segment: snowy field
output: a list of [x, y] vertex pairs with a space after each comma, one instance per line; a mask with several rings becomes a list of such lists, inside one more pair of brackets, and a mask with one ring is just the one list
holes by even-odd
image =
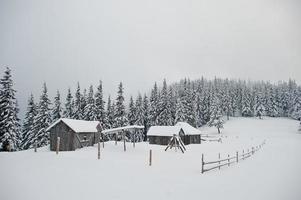
[[[226, 122], [223, 132], [227, 137], [223, 139], [223, 143], [207, 142], [200, 145], [188, 145], [185, 154], [174, 150], [164, 151], [165, 146], [150, 145], [146, 143], [138, 143], [134, 149], [130, 143], [127, 144], [127, 152], [123, 152], [122, 142], [115, 146], [114, 142], [105, 143], [105, 149], [101, 148], [101, 159], [97, 161], [97, 146], [81, 149], [74, 152], [61, 152], [57, 155], [46, 148], [40, 148], [36, 154], [32, 150], [10, 153], [0, 152], [0, 199], [11, 200], [39, 200], [70, 199], [74, 200], [91, 199], [171, 199], [175, 200], [192, 199], [203, 199], [218, 200], [222, 199], [241, 200], [301, 200], [301, 135], [297, 131], [299, 122], [284, 118], [265, 118], [261, 120], [253, 118], [233, 118]], [[266, 138], [266, 145], [251, 157], [229, 167], [224, 167], [220, 170], [214, 170], [201, 174], [201, 153], [205, 154], [205, 161], [216, 160], [219, 151], [224, 159], [227, 154], [234, 155], [236, 151], [242, 151], [262, 143]], [[148, 167], [148, 153], [151, 148], [153, 152], [153, 166]], [[203, 133], [215, 134], [217, 129], [207, 128], [202, 128]]]

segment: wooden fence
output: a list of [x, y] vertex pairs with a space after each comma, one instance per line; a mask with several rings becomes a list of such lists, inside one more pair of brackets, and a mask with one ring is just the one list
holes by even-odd
[[[219, 169], [224, 166], [228, 165], [229, 166], [234, 163], [238, 163], [241, 160], [243, 160], [250, 157], [251, 156], [256, 152], [261, 149], [264, 144], [265, 146], [265, 141], [259, 145], [251, 148], [251, 150], [247, 149], [247, 151], [243, 150], [241, 155], [237, 150], [236, 154], [237, 155], [231, 156], [228, 154], [227, 158], [221, 160], [220, 153], [218, 155], [218, 160], [213, 161], [209, 161], [205, 162], [204, 159], [204, 154], [202, 154], [201, 163], [201, 173], [202, 173], [215, 169]], [[207, 168], [205, 167], [208, 166]]]

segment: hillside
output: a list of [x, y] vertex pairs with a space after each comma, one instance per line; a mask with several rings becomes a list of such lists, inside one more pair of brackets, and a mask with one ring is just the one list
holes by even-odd
[[[127, 152], [123, 152], [123, 147], [120, 142], [117, 146], [112, 142], [105, 143], [105, 149], [101, 148], [101, 159], [97, 161], [97, 146], [90, 147], [72, 152], [61, 152], [57, 155], [49, 151], [47, 147], [39, 148], [37, 154], [30, 150], [10, 153], [0, 152], [0, 177], [1, 199], [43, 200], [64, 199], [78, 200], [83, 199], [170, 199], [177, 200], [202, 198], [206, 199], [259, 200], [269, 199], [276, 200], [283, 200], [287, 199], [294, 200], [300, 199], [301, 193], [299, 189], [301, 179], [298, 175], [301, 168], [301, 135], [297, 131], [299, 122], [285, 118], [265, 118], [261, 120], [253, 118], [232, 118], [224, 124], [223, 136], [223, 143], [211, 142], [206, 142], [199, 145], [188, 145], [185, 154], [174, 150], [164, 151], [164, 146], [150, 145], [146, 143], [138, 143], [134, 149], [130, 143], [127, 144]], [[215, 160], [219, 152], [225, 159], [227, 154], [234, 155], [236, 151], [242, 151], [262, 143], [266, 139], [266, 144], [251, 157], [229, 167], [225, 166], [220, 170], [214, 170], [201, 174], [201, 154], [205, 154], [205, 160]], [[206, 127], [201, 129], [204, 134], [216, 134], [216, 129]], [[148, 167], [148, 153], [151, 148], [153, 152], [153, 165]]]

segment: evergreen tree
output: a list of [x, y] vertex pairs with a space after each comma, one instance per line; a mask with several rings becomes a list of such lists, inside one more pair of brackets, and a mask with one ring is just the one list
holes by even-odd
[[157, 107], [159, 100], [159, 96], [157, 84], [155, 82], [154, 87], [151, 92], [150, 101], [149, 117], [150, 119], [150, 125], [153, 126], [157, 125], [158, 110]]
[[295, 97], [295, 100], [293, 105], [292, 106], [292, 111], [291, 116], [292, 118], [297, 120], [301, 120], [301, 89], [300, 87]]
[[17, 116], [17, 110], [18, 112], [17, 104], [15, 96], [16, 91], [13, 88], [13, 82], [10, 68], [6, 68], [3, 78], [0, 81], [1, 88], [0, 99], [0, 151], [6, 151], [17, 150], [18, 148], [18, 134], [20, 133], [18, 127], [19, 129], [19, 122]]
[[144, 123], [144, 118], [143, 114], [144, 116], [143, 100], [141, 94], [139, 93], [135, 103], [135, 113], [136, 119], [135, 124], [138, 125], [143, 125]]
[[251, 96], [249, 91], [245, 88], [243, 91], [242, 100], [242, 116], [246, 117], [250, 117], [253, 116], [251, 102]]
[[102, 83], [100, 80], [99, 85], [97, 88], [97, 91], [95, 95], [95, 99], [96, 115], [96, 119], [101, 123], [103, 127], [107, 127], [107, 120], [105, 110], [105, 101], [103, 99], [103, 92]]
[[118, 91], [116, 101], [115, 121], [116, 124], [115, 125], [116, 127], [120, 127], [124, 126], [128, 124], [128, 120], [126, 115], [124, 103], [123, 89], [122, 82], [120, 82], [118, 89]]
[[83, 119], [84, 109], [85, 105], [83, 105], [83, 98], [81, 94], [80, 85], [78, 81], [77, 88], [75, 94], [74, 107], [73, 111], [73, 115], [72, 118], [77, 119]]
[[132, 95], [130, 98], [129, 108], [128, 115], [128, 120], [130, 125], [134, 125], [135, 124], [137, 119], [136, 116], [136, 109], [134, 103]]
[[147, 136], [146, 138], [147, 134], [146, 136], [148, 130], [150, 126], [149, 108], [149, 102], [146, 94], [145, 93], [143, 100], [143, 117], [144, 133], [144, 140], [146, 140]]
[[62, 117], [61, 113], [62, 113], [61, 103], [60, 98], [60, 94], [58, 90], [57, 93], [54, 99], [54, 107], [52, 108], [52, 112], [51, 117], [52, 115], [52, 122], [54, 122]]
[[258, 118], [259, 116], [259, 119], [262, 119], [262, 117], [264, 114], [265, 108], [263, 104], [263, 101], [262, 94], [258, 92], [255, 98], [255, 113]]
[[74, 113], [73, 110], [73, 99], [70, 88], [69, 87], [67, 94], [65, 105], [65, 110], [64, 108], [63, 116], [66, 118], [73, 118], [74, 115], [72, 114]]
[[167, 84], [165, 79], [164, 78], [163, 85], [160, 95], [159, 101], [157, 107], [158, 115], [156, 124], [163, 126], [168, 126], [173, 124], [171, 113], [170, 104], [170, 100], [168, 95]]
[[33, 95], [31, 93], [31, 95], [28, 101], [27, 109], [23, 123], [22, 130], [22, 138], [23, 138], [22, 142], [22, 146], [21, 148], [26, 150], [27, 149], [31, 146], [33, 146], [34, 136], [35, 136], [34, 127], [34, 119], [37, 114], [37, 109], [35, 104]]
[[84, 109], [84, 119], [88, 121], [92, 121], [97, 120], [97, 108], [96, 110], [94, 95], [93, 86], [91, 85], [89, 89], [88, 97], [87, 98], [86, 105]]
[[107, 118], [106, 116], [107, 120], [107, 127], [105, 128], [113, 128], [115, 124], [114, 115], [115, 117], [115, 105], [114, 101], [112, 104], [110, 96], [108, 97], [107, 108], [106, 112]]
[[42, 94], [40, 98], [40, 100], [37, 111], [37, 114], [34, 118], [34, 131], [35, 135], [30, 142], [33, 145], [36, 140], [37, 144], [37, 147], [41, 147], [49, 144], [49, 135], [46, 131], [46, 129], [50, 126], [51, 122], [51, 111], [50, 107], [51, 103], [48, 97], [48, 93], [46, 83], [44, 83], [43, 88]]

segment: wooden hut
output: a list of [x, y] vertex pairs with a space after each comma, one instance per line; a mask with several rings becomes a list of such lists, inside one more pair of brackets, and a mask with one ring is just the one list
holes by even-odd
[[185, 145], [192, 144], [200, 144], [201, 136], [201, 132], [187, 123], [183, 122], [179, 122], [174, 126], [152, 126], [147, 133], [148, 141], [149, 139], [149, 144], [168, 145], [171, 138], [175, 135], [180, 136], [181, 139]]
[[46, 131], [50, 131], [50, 150], [55, 151], [57, 144], [57, 138], [60, 137], [60, 142], [59, 151], [73, 151], [76, 149], [81, 148], [87, 146], [92, 146], [100, 140], [101, 130], [101, 124], [97, 121], [93, 121], [75, 120], [71, 119], [61, 118], [52, 124]]

